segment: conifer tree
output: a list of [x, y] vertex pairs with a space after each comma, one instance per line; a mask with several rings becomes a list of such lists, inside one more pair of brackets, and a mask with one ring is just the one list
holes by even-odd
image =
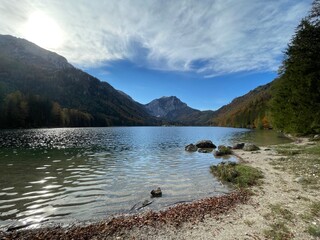
[[272, 106], [274, 124], [277, 128], [288, 132], [305, 134], [309, 133], [320, 132], [320, 0], [314, 0], [309, 16], [302, 20], [298, 27], [294, 36], [285, 53], [285, 59], [280, 69], [280, 77], [276, 81]]

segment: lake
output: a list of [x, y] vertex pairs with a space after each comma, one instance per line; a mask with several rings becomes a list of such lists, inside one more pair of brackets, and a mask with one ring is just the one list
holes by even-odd
[[[131, 208], [140, 205], [145, 200], [150, 200], [154, 202], [145, 208], [157, 210], [181, 201], [190, 201], [209, 196], [214, 196], [228, 192], [228, 188], [223, 185], [213, 177], [209, 171], [210, 165], [218, 163], [224, 159], [214, 157], [212, 153], [190, 153], [183, 150], [186, 145], [204, 139], [211, 139], [217, 146], [221, 144], [228, 145], [238, 142], [246, 141], [255, 142], [260, 145], [286, 143], [287, 139], [277, 137], [276, 133], [272, 131], [252, 131], [243, 129], [212, 127], [114, 127], [110, 128], [74, 128], [52, 129], [12, 130], [0, 130], [0, 229], [4, 230], [10, 226], [32, 224], [32, 227], [37, 227], [41, 224], [69, 224], [73, 222], [98, 220], [114, 214], [137, 212]], [[150, 190], [161, 186], [163, 194], [162, 198], [150, 199]], [[230, 157], [229, 161], [236, 161], [235, 157]]]

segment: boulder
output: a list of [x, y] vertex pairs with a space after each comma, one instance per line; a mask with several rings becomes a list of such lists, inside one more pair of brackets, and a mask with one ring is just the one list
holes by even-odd
[[223, 153], [218, 150], [219, 151], [214, 151], [214, 155], [215, 157], [219, 157], [223, 156]]
[[256, 151], [261, 149], [259, 147], [255, 145], [250, 143], [246, 143], [243, 148], [244, 151]]
[[195, 145], [199, 148], [216, 148], [216, 146], [211, 142], [213, 141], [207, 140], [201, 140], [203, 141], [198, 141]]
[[243, 148], [245, 144], [243, 143], [238, 143], [234, 145], [233, 145], [232, 149], [243, 149]]
[[162, 197], [162, 192], [159, 186], [156, 190], [152, 190], [151, 193], [151, 197], [154, 197], [152, 198], [157, 197]]
[[226, 151], [230, 150], [230, 147], [223, 145], [219, 145], [218, 148], [219, 152], [220, 150], [225, 151]]
[[218, 151], [216, 151], [214, 152], [214, 156], [218, 156], [216, 157], [227, 155], [232, 154], [232, 152], [230, 148], [226, 146], [222, 145], [219, 145], [218, 147]]
[[186, 146], [185, 149], [187, 151], [192, 152], [196, 152], [198, 149], [198, 147], [193, 144], [190, 144]]

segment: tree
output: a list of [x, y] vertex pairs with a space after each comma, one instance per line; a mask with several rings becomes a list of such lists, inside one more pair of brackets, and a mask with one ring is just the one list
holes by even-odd
[[17, 91], [7, 95], [4, 101], [3, 111], [4, 119], [4, 124], [9, 127], [25, 127], [26, 125], [26, 120], [28, 116], [28, 104], [26, 100], [23, 95], [20, 91]]
[[296, 31], [294, 36], [285, 53], [285, 59], [281, 67], [280, 76], [276, 81], [274, 89], [274, 96], [272, 102], [272, 109], [274, 124], [277, 128], [288, 132], [305, 134], [309, 133], [320, 132], [320, 44], [320, 0], [315, 0], [309, 16], [302, 20]]

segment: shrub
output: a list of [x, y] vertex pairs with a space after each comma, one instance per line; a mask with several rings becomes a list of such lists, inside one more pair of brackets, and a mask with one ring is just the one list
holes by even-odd
[[247, 165], [234, 163], [235, 162], [231, 162], [227, 163], [221, 163], [217, 165], [214, 165], [210, 167], [211, 171], [215, 176], [221, 180], [221, 181], [230, 183], [240, 188], [245, 188], [258, 184], [260, 179], [263, 178], [262, 172], [259, 170]]

